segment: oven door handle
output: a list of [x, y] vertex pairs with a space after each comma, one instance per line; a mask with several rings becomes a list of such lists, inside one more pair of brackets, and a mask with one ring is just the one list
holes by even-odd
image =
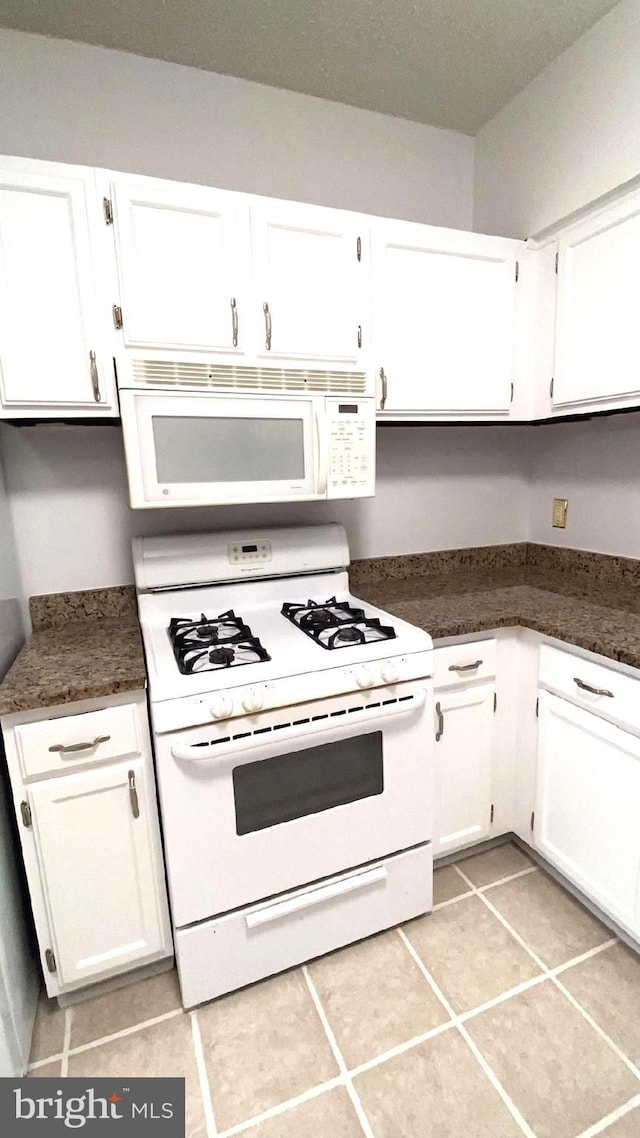
[[248, 914], [245, 918], [247, 929], [253, 929], [287, 917], [358, 890], [363, 889], [386, 880], [387, 876], [387, 869], [383, 864], [344, 879], [308, 891], [283, 901], [275, 902]]
[[[257, 751], [265, 746], [274, 746], [274, 734], [262, 734], [245, 736], [233, 746], [222, 749], [218, 742], [208, 746], [197, 744], [191, 745], [171, 744], [171, 754], [174, 759], [181, 761], [198, 762], [218, 758], [222, 761], [247, 750]], [[423, 688], [414, 692], [410, 700], [398, 700], [394, 706], [381, 708], [378, 714], [368, 714], [357, 722], [364, 728], [369, 728], [396, 715], [407, 715], [424, 705], [427, 697], [427, 690]], [[288, 741], [311, 735], [319, 731], [338, 728], [338, 723], [345, 723], [347, 716], [341, 716], [339, 720], [328, 714], [326, 719], [307, 724], [303, 729], [283, 736]], [[351, 730], [352, 717], [349, 717], [350, 734], [358, 733]]]

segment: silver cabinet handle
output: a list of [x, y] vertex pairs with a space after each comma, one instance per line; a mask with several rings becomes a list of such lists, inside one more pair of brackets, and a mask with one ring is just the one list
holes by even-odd
[[90, 741], [68, 745], [56, 744], [49, 747], [49, 752], [57, 752], [63, 755], [75, 753], [96, 748], [99, 745], [110, 740], [110, 735], [97, 736], [94, 740]]
[[263, 310], [265, 317], [265, 336], [266, 350], [271, 351], [272, 331], [272, 321], [271, 314], [268, 302], [264, 302], [263, 306]]
[[386, 402], [388, 393], [388, 385], [387, 378], [385, 373], [384, 368], [380, 368], [379, 373], [382, 385], [382, 392], [380, 405], [380, 409], [383, 410], [385, 407]]
[[101, 402], [101, 395], [99, 383], [99, 378], [97, 364], [96, 354], [93, 350], [89, 352], [90, 364], [90, 370], [93, 393], [94, 399], [97, 403]]
[[614, 693], [607, 689], [594, 687], [583, 681], [577, 677], [574, 677], [574, 683], [581, 689], [589, 692], [595, 695], [614, 698]]
[[135, 776], [135, 772], [132, 770], [128, 770], [128, 784], [130, 804], [133, 817], [137, 819], [140, 813], [138, 796], [136, 787]]
[[357, 335], [357, 345], [359, 349], [362, 347], [362, 326], [358, 324]]
[[233, 347], [238, 347], [238, 310], [235, 297], [230, 298], [230, 304], [232, 312], [232, 343]]
[[458, 672], [464, 672], [471, 671], [476, 669], [482, 665], [483, 661], [482, 659], [475, 660], [475, 662], [464, 665], [451, 665], [448, 670]]
[[436, 713], [438, 718], [438, 728], [435, 737], [436, 741], [439, 741], [443, 735], [444, 731], [444, 718], [440, 703], [438, 701], [435, 706]]

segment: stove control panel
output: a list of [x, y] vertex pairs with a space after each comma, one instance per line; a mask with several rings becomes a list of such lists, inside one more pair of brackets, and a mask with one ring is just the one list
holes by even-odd
[[229, 562], [233, 565], [263, 563], [270, 561], [272, 556], [271, 542], [262, 538], [255, 541], [235, 541], [230, 543], [227, 548]]

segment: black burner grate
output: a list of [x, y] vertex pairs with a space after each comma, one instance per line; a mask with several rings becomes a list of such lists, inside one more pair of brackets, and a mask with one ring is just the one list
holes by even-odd
[[394, 627], [383, 625], [378, 618], [368, 617], [363, 609], [352, 606], [347, 602], [340, 602], [334, 597], [324, 602], [309, 601], [305, 604], [285, 603], [282, 607], [281, 613], [324, 649], [334, 649], [396, 638]]
[[179, 670], [183, 674], [226, 668], [271, 660], [270, 656], [245, 622], [230, 609], [216, 617], [211, 618], [202, 613], [200, 619], [172, 618], [167, 629]]

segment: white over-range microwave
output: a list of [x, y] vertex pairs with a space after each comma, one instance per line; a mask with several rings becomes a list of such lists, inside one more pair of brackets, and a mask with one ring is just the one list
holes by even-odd
[[372, 378], [362, 373], [208, 364], [202, 362], [136, 359], [129, 365], [118, 383], [131, 507], [144, 508], [337, 499], [373, 496], [375, 483], [375, 402]]

